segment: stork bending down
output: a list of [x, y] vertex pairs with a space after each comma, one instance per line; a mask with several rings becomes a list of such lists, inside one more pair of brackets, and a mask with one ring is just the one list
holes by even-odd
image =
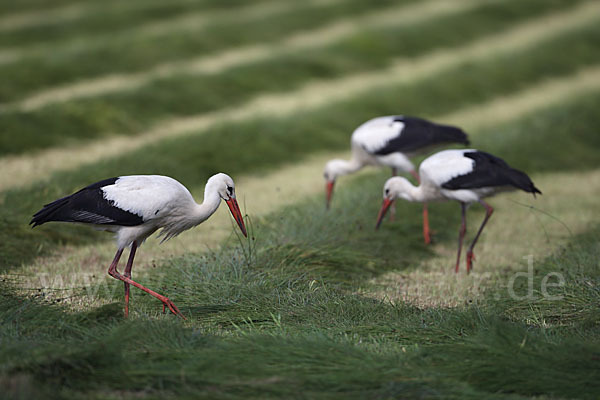
[[502, 191], [518, 189], [534, 194], [541, 193], [526, 174], [509, 166], [505, 161], [488, 153], [475, 150], [446, 150], [435, 154], [424, 160], [420, 166], [419, 173], [422, 183], [417, 187], [413, 186], [408, 180], [398, 177], [388, 179], [384, 186], [384, 201], [378, 216], [376, 228], [378, 229], [387, 210], [395, 199], [400, 198], [408, 201], [425, 202], [436, 200], [454, 200], [459, 201], [461, 205], [462, 219], [458, 243], [458, 251], [455, 272], [458, 272], [463, 239], [466, 232], [466, 210], [469, 204], [477, 201], [486, 208], [486, 215], [476, 235], [468, 249], [466, 260], [468, 274], [471, 269], [474, 258], [473, 249], [486, 224], [493, 213], [493, 208], [482, 199]]
[[[226, 202], [242, 233], [247, 235], [242, 215], [236, 200], [234, 182], [228, 175], [220, 173], [209, 178], [205, 187], [204, 200], [202, 204], [197, 204], [186, 187], [170, 177], [155, 175], [123, 176], [104, 180], [90, 185], [71, 195], [64, 197], [46, 205], [34, 215], [30, 223], [35, 227], [51, 221], [74, 222], [88, 224], [100, 229], [116, 233], [118, 250], [108, 270], [109, 275], [125, 283], [125, 316], [128, 316], [129, 294], [130, 284], [159, 299], [163, 304], [163, 312], [167, 306], [171, 312], [186, 319], [172, 301], [132, 280], [131, 271], [137, 248], [151, 235], [160, 228], [163, 242], [207, 220], [217, 210], [222, 198]], [[128, 246], [132, 247], [123, 274], [117, 272], [117, 266], [124, 249]]]

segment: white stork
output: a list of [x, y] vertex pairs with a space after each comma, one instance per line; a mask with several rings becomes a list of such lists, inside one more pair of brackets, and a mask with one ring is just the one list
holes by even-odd
[[447, 150], [439, 152], [429, 157], [422, 162], [419, 169], [421, 184], [417, 187], [413, 186], [409, 181], [401, 177], [394, 177], [387, 180], [384, 186], [384, 201], [378, 216], [376, 230], [379, 226], [386, 212], [395, 199], [400, 198], [408, 201], [419, 202], [427, 202], [435, 200], [455, 200], [460, 202], [462, 211], [462, 221], [459, 233], [458, 250], [455, 272], [458, 272], [463, 239], [466, 232], [466, 209], [471, 203], [478, 202], [486, 208], [486, 215], [476, 235], [468, 249], [466, 261], [468, 274], [471, 269], [474, 257], [473, 249], [483, 229], [493, 212], [493, 208], [482, 199], [502, 191], [520, 189], [534, 195], [541, 192], [524, 172], [512, 168], [503, 160], [486, 152], [470, 149], [468, 150]]
[[[247, 235], [242, 215], [236, 200], [234, 182], [227, 174], [219, 173], [209, 178], [205, 187], [204, 200], [202, 204], [197, 204], [186, 187], [174, 179], [166, 176], [150, 175], [122, 176], [103, 180], [88, 186], [75, 193], [57, 200], [46, 205], [34, 215], [30, 223], [35, 227], [51, 221], [74, 222], [88, 224], [100, 229], [116, 233], [117, 252], [108, 270], [109, 275], [125, 283], [125, 316], [128, 317], [129, 287], [132, 285], [159, 299], [171, 312], [186, 319], [172, 301], [132, 280], [131, 271], [136, 250], [148, 237], [161, 228], [162, 241], [167, 240], [207, 220], [217, 209], [222, 199], [224, 199], [243, 234]], [[124, 248], [131, 246], [128, 260], [123, 275], [116, 270]]]
[[[419, 182], [419, 177], [409, 157], [425, 151], [434, 146], [445, 143], [455, 143], [468, 144], [467, 135], [459, 128], [452, 126], [438, 124], [415, 117], [401, 116], [383, 116], [369, 120], [358, 127], [353, 133], [351, 139], [352, 156], [349, 161], [337, 159], [331, 160], [325, 165], [324, 176], [326, 183], [326, 204], [329, 209], [336, 179], [340, 176], [355, 172], [368, 165], [391, 167], [393, 176], [397, 175], [398, 171], [409, 173]], [[430, 244], [430, 238], [427, 205], [423, 206], [423, 231], [425, 243]]]

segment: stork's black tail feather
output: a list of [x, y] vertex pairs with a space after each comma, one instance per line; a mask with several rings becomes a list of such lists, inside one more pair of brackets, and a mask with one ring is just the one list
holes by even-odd
[[526, 192], [533, 193], [534, 197], [538, 194], [543, 194], [534, 184], [527, 174], [523, 172], [513, 168], [508, 168], [505, 173], [507, 177], [514, 186]]
[[51, 221], [57, 221], [61, 220], [55, 217], [62, 207], [66, 205], [69, 201], [72, 195], [70, 195], [65, 197], [61, 198], [43, 206], [43, 208], [34, 214], [29, 224], [34, 228], [35, 227]]
[[448, 125], [438, 125], [439, 129], [438, 133], [440, 142], [457, 143], [466, 145], [470, 144], [467, 134], [461, 129], [457, 127]]
[[487, 187], [514, 187], [533, 194], [537, 193], [541, 194], [541, 192], [533, 183], [527, 174], [511, 167], [502, 159], [484, 151], [473, 150], [462, 153], [464, 157], [472, 159], [475, 163], [472, 171], [468, 173], [454, 177], [442, 185], [443, 188], [452, 190], [482, 188]]
[[[30, 223], [34, 227], [52, 221], [77, 222], [101, 224], [114, 222], [114, 218], [104, 216], [106, 209], [111, 207], [110, 202], [103, 200], [102, 187], [113, 184], [117, 181], [118, 177], [113, 177], [91, 184], [77, 192], [54, 201], [46, 205], [34, 215]], [[141, 217], [134, 216], [135, 221], [125, 221], [124, 224], [135, 225], [140, 223]], [[119, 216], [126, 215], [134, 215], [118, 209]]]

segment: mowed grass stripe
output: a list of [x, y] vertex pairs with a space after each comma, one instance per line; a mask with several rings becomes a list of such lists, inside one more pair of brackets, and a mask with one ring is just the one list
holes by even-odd
[[[215, 1], [203, 1], [171, 0], [167, 6], [164, 1], [156, 0], [131, 0], [124, 2], [117, 0], [99, 2], [95, 1], [64, 1], [62, 6], [59, 1], [53, 0], [50, 5], [47, 1], [37, 2], [29, 2], [26, 7], [19, 8], [23, 1], [15, 2], [6, 10], [0, 5], [1, 14], [0, 19], [0, 32], [9, 32], [13, 35], [18, 36], [33, 31], [33, 35], [24, 37], [43, 41], [49, 39], [41, 34], [43, 30], [47, 31], [59, 26], [67, 29], [52, 33], [62, 35], [69, 35], [73, 26], [77, 26], [82, 29], [81, 33], [87, 33], [85, 24], [95, 20], [99, 17], [107, 18], [105, 26], [94, 26], [94, 30], [117, 28], [114, 23], [126, 24], [126, 20], [130, 21], [143, 20], [144, 14], [148, 18], [160, 18], [161, 13], [166, 17], [171, 13], [201, 8], [207, 10], [231, 7], [244, 2], [240, 1], [228, 1], [227, 3]], [[115, 19], [117, 13], [127, 17], [125, 20]]]
[[[116, 78], [109, 74], [129, 74], [135, 72], [149, 71], [155, 74], [168, 73], [172, 66], [182, 63], [187, 66], [190, 62], [190, 54], [204, 55], [193, 61], [206, 61], [206, 54], [221, 57], [218, 53], [240, 47], [246, 52], [254, 48], [257, 43], [279, 43], [282, 37], [286, 37], [296, 33], [306, 32], [329, 23], [354, 16], [351, 20], [373, 8], [372, 4], [357, 0], [347, 0], [342, 3], [334, 3], [327, 7], [299, 6], [291, 12], [279, 14], [275, 25], [270, 16], [246, 20], [242, 18], [231, 20], [224, 24], [208, 25], [205, 30], [191, 35], [183, 31], [165, 35], [159, 40], [152, 37], [123, 37], [96, 51], [92, 48], [92, 53], [60, 54], [55, 57], [30, 57], [17, 63], [0, 66], [0, 73], [10, 75], [12, 79], [1, 87], [0, 98], [4, 102], [21, 99], [35, 92], [59, 85], [68, 85], [86, 79], [91, 79], [90, 85], [97, 84], [100, 79]], [[378, 4], [376, 10], [390, 9], [386, 4]], [[415, 3], [415, 0], [402, 0], [403, 3]], [[37, 80], [32, 82], [31, 76], [35, 73]], [[259, 45], [257, 50], [262, 50], [265, 45]], [[85, 63], [77, 62], [84, 59]]]
[[[116, 93], [52, 105], [33, 112], [7, 113], [0, 121], [0, 151], [0, 155], [32, 151], [65, 143], [74, 145], [76, 140], [87, 140], [112, 133], [137, 134], [153, 126], [157, 121], [212, 111], [222, 108], [236, 106], [261, 93], [278, 92], [295, 89], [308, 80], [331, 79], [384, 67], [399, 56], [406, 58], [424, 54], [434, 49], [458, 47], [475, 38], [503, 31], [530, 17], [549, 12], [546, 1], [532, 0], [528, 2], [514, 1], [488, 4], [457, 14], [449, 15], [415, 24], [372, 28], [350, 36], [329, 46], [283, 54], [258, 63], [248, 64], [214, 74], [179, 75], [154, 81], [134, 91]], [[586, 46], [594, 48], [600, 37], [593, 32], [574, 39], [580, 47]], [[422, 31], [428, 31], [428, 40], [423, 40]], [[10, 132], [20, 132], [16, 137]]]
[[[51, 173], [99, 161], [108, 157], [115, 157], [165, 139], [192, 134], [194, 138], [227, 121], [239, 121], [250, 120], [261, 115], [288, 115], [342, 101], [351, 96], [360, 96], [378, 88], [410, 83], [418, 86], [420, 81], [467, 62], [484, 59], [493, 55], [495, 51], [508, 53], [536, 43], [528, 33], [534, 32], [533, 38], [540, 40], [548, 40], [550, 35], [561, 35], [555, 24], [549, 24], [547, 18], [534, 24], [524, 24], [519, 30], [481, 40], [463, 48], [437, 52], [413, 61], [400, 61], [388, 69], [375, 73], [361, 74], [338, 80], [310, 84], [297, 91], [282, 95], [264, 96], [234, 110], [224, 110], [214, 113], [170, 121], [138, 137], [116, 137], [72, 148], [47, 150], [33, 156], [8, 157], [0, 160], [0, 167], [7, 172], [0, 178], [0, 189], [4, 190], [29, 184], [48, 177]], [[516, 60], [524, 63], [529, 74], [534, 74], [532, 81], [536, 80], [538, 67], [527, 67], [528, 58], [525, 53]], [[437, 85], [443, 90], [453, 82], [439, 80], [429, 85], [434, 91]], [[411, 111], [394, 109], [386, 111], [393, 113]], [[550, 64], [541, 71], [545, 73], [551, 72]], [[510, 60], [507, 71], [517, 65]], [[560, 60], [576, 63], [578, 62], [567, 57]], [[361, 112], [351, 117], [355, 119], [366, 113]], [[511, 91], [506, 87], [498, 87], [500, 91]], [[467, 100], [463, 97], [451, 101], [455, 102]], [[589, 85], [594, 85], [596, 80], [593, 76]], [[410, 102], [401, 107], [413, 107]], [[456, 68], [457, 71], [464, 73], [464, 68]], [[573, 29], [573, 25], [567, 24], [566, 28]], [[570, 21], [575, 25], [579, 25], [579, 21]], [[413, 112], [424, 113], [413, 108]], [[454, 98], [456, 94], [446, 93]], [[515, 82], [522, 86], [525, 82]], [[432, 108], [434, 102], [426, 106]], [[419, 93], [416, 86], [414, 92]], [[109, 154], [105, 149], [111, 149]]]
[[[241, 65], [269, 60], [281, 54], [311, 48], [326, 46], [370, 27], [379, 26], [403, 26], [417, 24], [429, 19], [460, 12], [479, 6], [482, 2], [474, 0], [459, 0], [451, 3], [441, 0], [431, 0], [423, 3], [396, 6], [383, 10], [379, 9], [358, 17], [350, 18], [342, 18], [327, 25], [300, 32], [293, 32], [283, 25], [279, 29], [286, 29], [287, 34], [282, 38], [278, 37], [271, 43], [253, 44], [246, 46], [221, 50], [210, 55], [159, 64], [149, 67], [153, 62], [144, 62], [143, 58], [137, 57], [136, 63], [140, 63], [140, 68], [144, 72], [132, 73], [115, 73], [81, 81], [33, 93], [19, 101], [11, 103], [5, 101], [13, 99], [4, 95], [5, 103], [0, 106], [0, 110], [18, 110], [31, 111], [53, 103], [138, 88], [153, 80], [178, 74], [212, 74]], [[15, 82], [15, 93], [13, 97], [23, 97], [30, 90], [23, 90], [20, 83]], [[7, 75], [18, 76], [22, 67], [17, 64], [9, 70], [3, 70]], [[73, 79], [74, 70], [67, 75], [62, 71], [66, 78]], [[42, 73], [36, 63], [36, 74]], [[191, 52], [188, 51], [179, 58], [184, 58]], [[111, 68], [120, 61], [111, 64]], [[49, 82], [42, 82], [43, 86]], [[120, 52], [119, 57], [124, 58]]]
[[[2, 14], [0, 21], [5, 22], [16, 20], [15, 24], [15, 28], [21, 27], [19, 21], [23, 18], [25, 21], [23, 28], [25, 28], [30, 24], [36, 25], [43, 20], [44, 15], [57, 19], [59, 23], [62, 22], [61, 18], [71, 18], [74, 14], [78, 16], [96, 12], [102, 6], [98, 4], [96, 0], [53, 0], [51, 3], [46, 0], [22, 0], [18, 2], [4, 2], [0, 4], [0, 10]], [[144, 8], [150, 5], [160, 4], [161, 0], [132, 0], [127, 2], [128, 6], [134, 9], [139, 8]], [[119, 0], [106, 0], [102, 4], [106, 6], [114, 5], [116, 3], [123, 3]], [[191, 0], [174, 0], [173, 3], [185, 3]], [[211, 1], [200, 0], [198, 2], [208, 3]]]
[[[211, 34], [205, 30], [210, 27], [224, 26], [228, 24], [235, 25], [243, 21], [262, 20], [266, 18], [278, 18], [280, 14], [294, 13], [315, 7], [326, 7], [333, 6], [345, 0], [312, 0], [301, 3], [274, 1], [266, 1], [238, 4], [232, 3], [222, 8], [197, 10], [198, 6], [191, 3], [186, 6], [190, 9], [182, 9], [170, 3], [165, 7], [171, 7], [167, 15], [158, 10], [156, 18], [145, 18], [140, 15], [140, 22], [134, 24], [131, 18], [118, 15], [126, 24], [122, 27], [112, 27], [107, 23], [106, 32], [92, 32], [87, 34], [75, 26], [72, 31], [61, 32], [66, 36], [62, 39], [50, 40], [44, 37], [27, 45], [18, 44], [13, 35], [0, 51], [0, 63], [13, 63], [23, 58], [32, 57], [43, 59], [60, 55], [64, 57], [90, 57], [104, 49], [114, 46], [115, 41], [130, 41], [129, 45], [133, 47], [139, 44], [143, 40], [149, 42], [153, 40], [159, 41], [170, 35], [177, 33], [189, 35], [196, 34]], [[120, 13], [118, 9], [109, 9], [111, 13]], [[123, 43], [119, 46], [125, 47]]]
[[[89, 259], [110, 256], [112, 243], [107, 235], [101, 236], [69, 226], [51, 226], [33, 231], [26, 228], [25, 224], [33, 210], [41, 204], [74, 190], [91, 181], [115, 174], [115, 171], [161, 173], [174, 176], [188, 185], [197, 198], [201, 198], [205, 176], [220, 170], [225, 170], [233, 175], [238, 183], [241, 203], [253, 216], [261, 215], [277, 207], [299, 201], [304, 197], [323, 192], [322, 171], [325, 160], [331, 157], [340, 157], [349, 152], [314, 156], [306, 160], [306, 143], [279, 137], [278, 133], [299, 125], [300, 141], [322, 136], [331, 137], [333, 131], [338, 139], [331, 146], [332, 138], [325, 142], [327, 148], [347, 148], [350, 127], [340, 126], [339, 109], [331, 107], [325, 111], [295, 117], [288, 121], [273, 120], [231, 127], [230, 132], [245, 129], [266, 136], [260, 143], [242, 143], [240, 147], [234, 147], [209, 145], [210, 148], [228, 149], [226, 158], [216, 157], [217, 162], [209, 162], [214, 169], [199, 176], [198, 171], [206, 169], [202, 155], [185, 155], [195, 147], [193, 143], [183, 143], [181, 148], [161, 147], [133, 155], [131, 159], [116, 160], [56, 176], [54, 180], [27, 190], [9, 193], [4, 199], [0, 233], [4, 236], [0, 248], [10, 266], [34, 255], [18, 249], [23, 246], [35, 246], [40, 255], [48, 254], [48, 246], [57, 241], [73, 243], [60, 259], [59, 265], [71, 264], [71, 256], [85, 254]], [[145, 250], [149, 260], [197, 250], [198, 243], [215, 245], [232, 232], [226, 211], [220, 211], [200, 229], [194, 230], [168, 245]], [[560, 86], [554, 83], [533, 88], [506, 98], [503, 110], [514, 106], [514, 118], [522, 117], [519, 111], [523, 103], [522, 97], [543, 98], [551, 105], [559, 99], [566, 102], [585, 96], [591, 89], [588, 78], [565, 79]], [[484, 107], [474, 106], [483, 113], [491, 115], [489, 119], [479, 119], [471, 126], [467, 120], [462, 123], [473, 136], [473, 145], [477, 148], [479, 130], [484, 129], [494, 132], [498, 121]], [[553, 128], [539, 127], [538, 136], [544, 137], [546, 130], [569, 136], [573, 124], [569, 120], [556, 122], [544, 117], [541, 122], [550, 124]], [[122, 165], [146, 157], [162, 164], [155, 170], [137, 170]], [[594, 125], [593, 117], [578, 111], [584, 117], [578, 118], [583, 125], [581, 142], [589, 143], [589, 127]], [[589, 146], [559, 166], [554, 167], [567, 168], [577, 160], [589, 163]], [[303, 163], [265, 176], [263, 164], [285, 165], [295, 161]], [[511, 158], [528, 150], [523, 149], [500, 154], [516, 165], [522, 164], [524, 157]], [[94, 245], [83, 249], [81, 254], [74, 251], [76, 245], [83, 245], [88, 239], [105, 237], [105, 245], [100, 245], [94, 239]], [[299, 121], [313, 121], [322, 131], [311, 131]], [[295, 157], [282, 159], [285, 149], [297, 146]], [[158, 153], [176, 155], [171, 162], [165, 162]], [[224, 132], [224, 143], [234, 143], [230, 133]], [[361, 102], [368, 110], [375, 106], [370, 101]], [[436, 116], [441, 121], [452, 118], [451, 114]], [[499, 102], [491, 100], [491, 109], [499, 109]], [[35, 264], [48, 266], [48, 262], [41, 259]], [[386, 95], [386, 101], [393, 105], [394, 98]], [[347, 110], [349, 105], [341, 105], [342, 110]], [[575, 105], [566, 110], [579, 110]], [[239, 173], [245, 173], [247, 177], [239, 177]], [[543, 108], [544, 102], [535, 102]], [[540, 112], [530, 107], [530, 112]], [[553, 109], [548, 114], [558, 114]], [[468, 115], [474, 115], [463, 110]]]

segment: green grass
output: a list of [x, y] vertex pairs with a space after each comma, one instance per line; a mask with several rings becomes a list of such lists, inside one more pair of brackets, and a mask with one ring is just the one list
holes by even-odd
[[11, 30], [9, 34], [0, 36], [0, 46], [16, 48], [45, 43], [55, 43], [58, 41], [75, 37], [92, 36], [96, 34], [109, 33], [118, 34], [120, 30], [128, 31], [133, 26], [143, 23], [149, 23], [163, 21], [168, 18], [178, 17], [188, 13], [201, 11], [208, 12], [215, 10], [226, 10], [232, 7], [243, 5], [246, 3], [239, 0], [224, 2], [201, 2], [179, 1], [164, 3], [156, 2], [145, 5], [132, 6], [130, 2], [113, 2], [110, 7], [91, 7], [90, 13], [82, 13], [81, 17], [56, 22], [50, 18], [44, 23], [19, 29]]
[[[600, 227], [579, 236], [564, 250], [538, 263], [534, 286], [538, 287], [544, 272], [563, 271], [566, 285], [552, 295], [563, 295], [565, 299], [548, 302], [510, 299], [502, 289], [490, 293], [484, 302], [454, 309], [419, 309], [402, 304], [392, 305], [355, 294], [357, 288], [368, 288], [367, 279], [383, 272], [379, 268], [400, 269], [402, 263], [390, 264], [401, 252], [422, 259], [414, 243], [403, 249], [384, 232], [356, 228], [356, 221], [370, 221], [378, 204], [355, 189], [379, 184], [367, 176], [345, 186], [352, 189], [339, 192], [340, 214], [335, 223], [325, 217], [320, 197], [256, 221], [251, 235], [257, 238], [237, 246], [233, 242], [218, 252], [186, 256], [168, 261], [163, 274], [143, 274], [141, 279], [151, 287], [161, 286], [190, 318], [185, 324], [171, 316], [160, 317], [157, 300], [134, 292], [135, 317], [129, 321], [120, 319], [122, 284], [112, 282], [114, 304], [85, 312], [64, 312], [61, 306], [3, 291], [0, 309], [2, 344], [0, 351], [2, 384], [16, 392], [30, 390], [37, 395], [49, 394], [59, 384], [59, 395], [68, 398], [99, 396], [216, 396], [221, 398], [284, 397], [300, 392], [314, 398], [416, 397], [431, 398], [524, 398], [541, 395], [574, 398], [595, 398], [600, 392], [600, 359], [598, 289]], [[561, 319], [560, 324], [531, 323], [541, 315], [574, 308], [586, 309], [585, 317]], [[371, 245], [380, 241], [385, 245], [367, 254], [367, 239]], [[376, 263], [378, 268], [364, 268], [365, 256]], [[402, 208], [402, 220], [419, 220]], [[344, 213], [353, 203], [362, 207]], [[349, 237], [340, 237], [339, 231], [350, 232]]]
[[[135, 134], [143, 131], [162, 119], [208, 112], [240, 104], [259, 94], [293, 90], [309, 80], [341, 78], [347, 74], [364, 72], [384, 67], [399, 56], [412, 57], [440, 47], [451, 47], [463, 45], [466, 40], [506, 29], [524, 19], [554, 9], [556, 3], [542, 2], [535, 7], [529, 2], [516, 2], [510, 13], [505, 11], [506, 4], [491, 4], [457, 16], [443, 18], [409, 27], [373, 31], [359, 35], [322, 49], [284, 55], [271, 60], [233, 69], [216, 75], [188, 76], [184, 75], [156, 81], [136, 91], [103, 96], [46, 107], [36, 112], [16, 112], [3, 115], [0, 121], [0, 154], [12, 154], [94, 138], [116, 133]], [[475, 71], [465, 69], [479, 69], [476, 73], [481, 79], [470, 84], [481, 86], [485, 91], [475, 87], [469, 90], [493, 95], [498, 88], [510, 90], [519, 85], [571, 70], [600, 60], [595, 50], [600, 31], [593, 26], [583, 27], [577, 31], [531, 49], [483, 63], [470, 64], [448, 71], [443, 77], [430, 80], [429, 86], [452, 85], [451, 91], [460, 86], [442, 81], [453, 75], [453, 80], [463, 81]], [[430, 112], [429, 105], [418, 103], [412, 95], [399, 98], [397, 108], [391, 112], [417, 113]], [[495, 83], [487, 83], [486, 78], [490, 73], [498, 77]], [[423, 41], [422, 30], [428, 31], [428, 42]], [[420, 84], [416, 84], [407, 90], [420, 90]], [[555, 58], [556, 52], [564, 53], [564, 57]], [[519, 60], [518, 65], [512, 65], [515, 57]], [[461, 96], [460, 102], [472, 96]]]
[[[198, 32], [179, 32], [167, 33], [158, 37], [143, 35], [126, 35], [107, 42], [105, 46], [96, 47], [92, 46], [88, 51], [81, 51], [73, 54], [57, 52], [50, 56], [31, 56], [14, 63], [0, 66], [0, 73], [11, 76], [11, 80], [2, 85], [0, 92], [0, 101], [7, 102], [23, 98], [28, 94], [45, 88], [107, 73], [143, 71], [156, 63], [189, 59], [192, 56], [204, 56], [230, 48], [252, 44], [273, 42], [293, 33], [311, 29], [345, 16], [356, 16], [368, 11], [381, 9], [390, 4], [391, 0], [378, 3], [375, 9], [371, 3], [355, 0], [350, 0], [340, 3], [333, 3], [327, 7], [295, 7], [288, 12], [278, 15], [278, 24], [271, 23], [272, 16], [248, 19], [241, 17], [224, 24], [213, 23]], [[413, 0], [403, 0], [402, 3], [408, 3]]]
[[[96, 11], [101, 8], [96, 0], [53, 0], [51, 3], [46, 0], [22, 0], [17, 2], [13, 2], [7, 1], [0, 3], [0, 11], [7, 14], [15, 14], [28, 13], [42, 11], [58, 11], [70, 8], [74, 6], [78, 8], [81, 7], [87, 10], [91, 9], [90, 13]], [[136, 0], [128, 1], [127, 6], [118, 0], [106, 0], [101, 5], [108, 8], [117, 8], [122, 11], [132, 9], [143, 9], [157, 7], [162, 7], [162, 2], [154, 0]], [[237, 4], [234, 0], [223, 2], [216, 0], [193, 0], [197, 5], [201, 4], [208, 8], [217, 7], [229, 4]], [[175, 0], [171, 2], [175, 8], [180, 7], [185, 4], [190, 2], [190, 0]], [[82, 14], [87, 16], [87, 13]]]

